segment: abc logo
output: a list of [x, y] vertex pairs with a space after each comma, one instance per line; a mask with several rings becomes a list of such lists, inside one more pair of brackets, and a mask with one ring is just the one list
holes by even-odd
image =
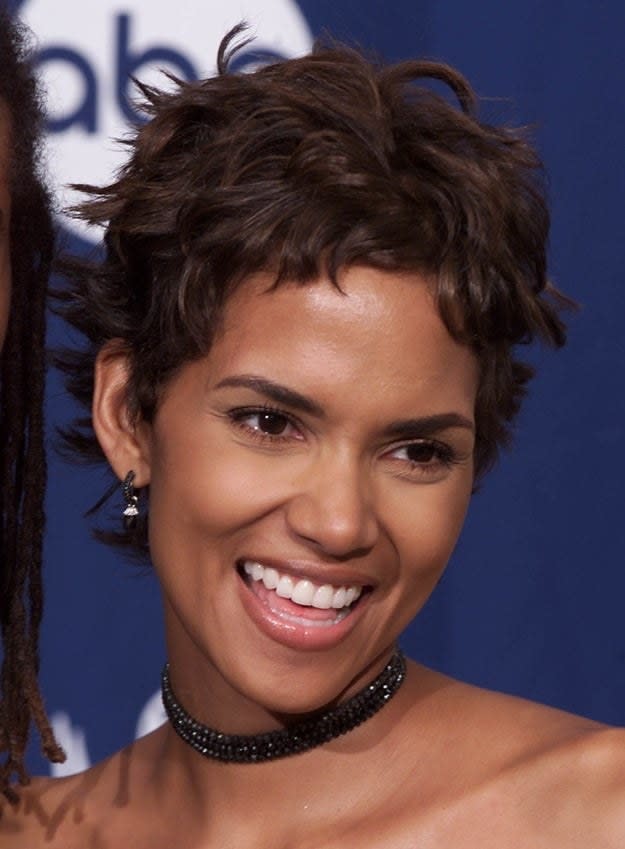
[[[235, 4], [219, 3], [213, 0], [128, 0], [124, 3], [107, 0], [87, 3], [82, 0], [23, 0], [19, 12], [25, 23], [33, 29], [38, 39], [40, 72], [47, 92], [49, 115], [49, 169], [53, 183], [59, 190], [61, 206], [67, 207], [80, 199], [67, 185], [71, 183], [106, 184], [123, 160], [124, 154], [119, 141], [127, 131], [128, 122], [140, 118], [133, 103], [134, 94], [129, 75], [162, 87], [165, 83], [159, 69], [165, 69], [182, 78], [202, 77], [213, 73], [216, 54], [222, 35], [242, 19], [250, 24], [249, 34], [254, 36], [253, 53], [274, 57], [289, 57], [307, 52], [311, 48], [312, 37], [306, 21], [294, 0], [243, 0]], [[90, 240], [99, 238], [85, 225], [64, 215], [63, 223], [74, 233]]]

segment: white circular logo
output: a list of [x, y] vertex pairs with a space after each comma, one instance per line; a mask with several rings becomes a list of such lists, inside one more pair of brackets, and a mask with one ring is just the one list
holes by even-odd
[[[70, 183], [106, 184], [126, 157], [119, 142], [136, 113], [132, 100], [137, 98], [129, 76], [163, 87], [162, 68], [181, 78], [204, 77], [214, 73], [217, 49], [223, 35], [240, 21], [248, 21], [254, 41], [249, 50], [256, 54], [289, 58], [309, 51], [313, 41], [309, 27], [294, 0], [242, 0], [226, 3], [216, 0], [125, 0], [23, 0], [19, 15], [38, 37], [40, 70], [48, 98], [49, 122], [49, 170], [53, 184], [59, 189], [62, 209], [80, 201], [80, 195], [67, 187]], [[63, 214], [63, 223], [76, 234], [94, 241], [99, 236], [84, 224]]]

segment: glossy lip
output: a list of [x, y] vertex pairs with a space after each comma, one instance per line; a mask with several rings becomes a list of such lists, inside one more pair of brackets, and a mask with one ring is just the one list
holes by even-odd
[[300, 563], [285, 563], [270, 559], [250, 557], [238, 559], [237, 568], [239, 593], [244, 609], [261, 632], [271, 639], [287, 647], [300, 650], [321, 650], [330, 648], [341, 642], [352, 631], [367, 608], [372, 592], [365, 592], [346, 616], [333, 624], [309, 625], [281, 617], [256, 595], [240, 572], [240, 565], [247, 560], [260, 563], [266, 567], [271, 567], [282, 573], [297, 579], [307, 579], [317, 583], [338, 586], [358, 586], [373, 588], [372, 582], [354, 574], [351, 570]]

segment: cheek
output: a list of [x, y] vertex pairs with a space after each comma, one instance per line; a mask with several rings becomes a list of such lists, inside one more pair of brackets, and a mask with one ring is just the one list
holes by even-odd
[[405, 618], [408, 622], [418, 611], [430, 595], [441, 576], [453, 551], [463, 525], [471, 495], [472, 475], [466, 475], [463, 479], [450, 486], [435, 486], [421, 488], [413, 497], [397, 504], [394, 511], [395, 527], [391, 532], [399, 557], [400, 568], [402, 575], [401, 584], [405, 595], [406, 609]]
[[187, 450], [175, 445], [164, 452], [159, 452], [159, 461], [152, 465], [150, 491], [150, 542], [153, 558], [161, 560], [163, 556], [180, 557], [182, 551], [208, 550], [217, 541], [236, 540], [236, 534], [271, 511], [283, 499], [289, 477], [285, 465], [270, 457], [247, 452], [217, 439], [209, 446], [197, 447], [193, 440], [189, 440]]

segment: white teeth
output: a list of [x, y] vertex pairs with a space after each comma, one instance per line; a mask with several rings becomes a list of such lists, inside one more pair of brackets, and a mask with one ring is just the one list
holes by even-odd
[[291, 597], [291, 600], [296, 603], [303, 606], [311, 606], [313, 603], [313, 597], [315, 593], [315, 588], [311, 581], [305, 580], [300, 580], [296, 584]]
[[293, 592], [294, 586], [293, 582], [291, 578], [287, 576], [281, 576], [276, 589], [277, 595], [283, 598], [291, 599]]
[[332, 607], [336, 609], [340, 609], [346, 605], [346, 590], [343, 586], [334, 593], [332, 601]]
[[280, 578], [280, 576], [277, 570], [271, 568], [267, 568], [263, 570], [262, 579], [263, 583], [267, 589], [275, 589], [278, 585]]
[[358, 590], [353, 587], [349, 587], [346, 591], [345, 605], [347, 606], [351, 605], [356, 598], [360, 594]]
[[316, 590], [312, 600], [312, 606], [319, 609], [330, 609], [332, 606], [334, 591], [333, 587], [329, 585], [323, 585]]
[[337, 587], [327, 584], [319, 586], [306, 579], [295, 581], [288, 575], [281, 575], [276, 569], [269, 567], [263, 567], [260, 563], [253, 561], [245, 561], [243, 565], [244, 572], [254, 581], [261, 581], [268, 590], [275, 590], [278, 596], [288, 599], [301, 606], [322, 609], [332, 609], [340, 610], [347, 608], [361, 595], [362, 586]]
[[264, 570], [262, 566], [258, 563], [252, 563], [251, 566], [251, 571], [247, 574], [251, 574], [253, 580], [257, 581], [262, 579]]

